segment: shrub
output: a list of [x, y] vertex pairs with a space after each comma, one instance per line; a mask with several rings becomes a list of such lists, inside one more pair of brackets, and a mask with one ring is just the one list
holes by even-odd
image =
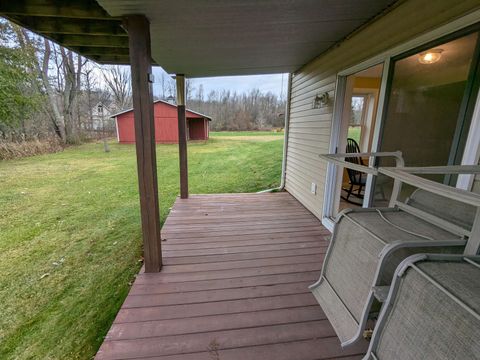
[[61, 142], [54, 138], [42, 140], [37, 139], [33, 140], [17, 141], [0, 141], [0, 160], [6, 160], [31, 156], [62, 151], [64, 147]]

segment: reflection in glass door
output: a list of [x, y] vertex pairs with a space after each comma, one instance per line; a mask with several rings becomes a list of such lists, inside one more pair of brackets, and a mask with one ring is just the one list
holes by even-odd
[[[380, 144], [381, 151], [402, 151], [407, 166], [426, 166], [458, 164], [463, 152], [471, 114], [472, 104], [471, 99], [475, 99], [479, 87], [475, 83], [478, 59], [478, 32], [467, 35], [394, 60], [391, 66]], [[391, 191], [390, 180], [379, 177], [376, 182], [376, 194], [383, 194], [381, 198], [375, 197], [374, 204], [378, 206], [384, 205], [384, 195], [387, 199]], [[433, 180], [441, 182], [451, 181], [441, 176], [435, 176]], [[411, 190], [406, 187], [401, 196], [406, 197]], [[383, 161], [380, 165], [394, 166], [393, 162]]]
[[348, 138], [354, 139], [359, 145], [361, 141], [362, 128], [365, 124], [366, 116], [366, 109], [368, 101], [368, 95], [353, 94], [351, 101], [351, 114], [349, 126], [348, 131]]

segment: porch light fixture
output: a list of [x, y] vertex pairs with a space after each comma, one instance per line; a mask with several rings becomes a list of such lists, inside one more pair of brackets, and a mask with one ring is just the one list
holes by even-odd
[[312, 106], [312, 108], [316, 109], [325, 107], [328, 105], [329, 101], [329, 96], [328, 92], [326, 92], [322, 94], [317, 94], [314, 98]]
[[418, 59], [421, 64], [431, 64], [435, 63], [440, 60], [443, 49], [437, 48], [439, 49], [432, 49], [425, 52], [420, 53], [419, 55], [419, 59]]

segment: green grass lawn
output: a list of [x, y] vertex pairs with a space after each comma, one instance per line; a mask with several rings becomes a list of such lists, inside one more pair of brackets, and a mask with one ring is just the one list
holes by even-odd
[[354, 139], [358, 144], [360, 144], [361, 128], [360, 126], [350, 126], [348, 129], [348, 133], [347, 137], [350, 138]]
[[[95, 354], [141, 265], [141, 236], [134, 145], [111, 144], [111, 153], [104, 153], [102, 144], [89, 144], [68, 148], [65, 152], [0, 163], [0, 359], [89, 359]], [[189, 176], [191, 193], [252, 192], [278, 186], [280, 178], [283, 137], [270, 133], [256, 134], [244, 133], [212, 133], [209, 142], [189, 144]], [[159, 145], [157, 149], [159, 188], [162, 222], [178, 194], [178, 147], [174, 145]]]

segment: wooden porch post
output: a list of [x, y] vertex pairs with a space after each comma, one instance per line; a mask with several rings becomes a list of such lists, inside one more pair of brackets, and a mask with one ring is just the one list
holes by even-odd
[[136, 149], [139, 189], [142, 230], [144, 249], [145, 272], [159, 272], [162, 266], [159, 207], [157, 177], [153, 98], [152, 87], [151, 47], [149, 23], [146, 17], [142, 15], [133, 15], [125, 17], [125, 23], [129, 37], [129, 51], [131, 70], [135, 133]]
[[179, 147], [179, 154], [180, 176], [180, 195], [182, 199], [188, 198], [188, 175], [187, 152], [187, 142], [186, 123], [186, 119], [185, 92], [185, 76], [181, 74], [177, 74], [176, 77], [177, 99], [178, 123]]

